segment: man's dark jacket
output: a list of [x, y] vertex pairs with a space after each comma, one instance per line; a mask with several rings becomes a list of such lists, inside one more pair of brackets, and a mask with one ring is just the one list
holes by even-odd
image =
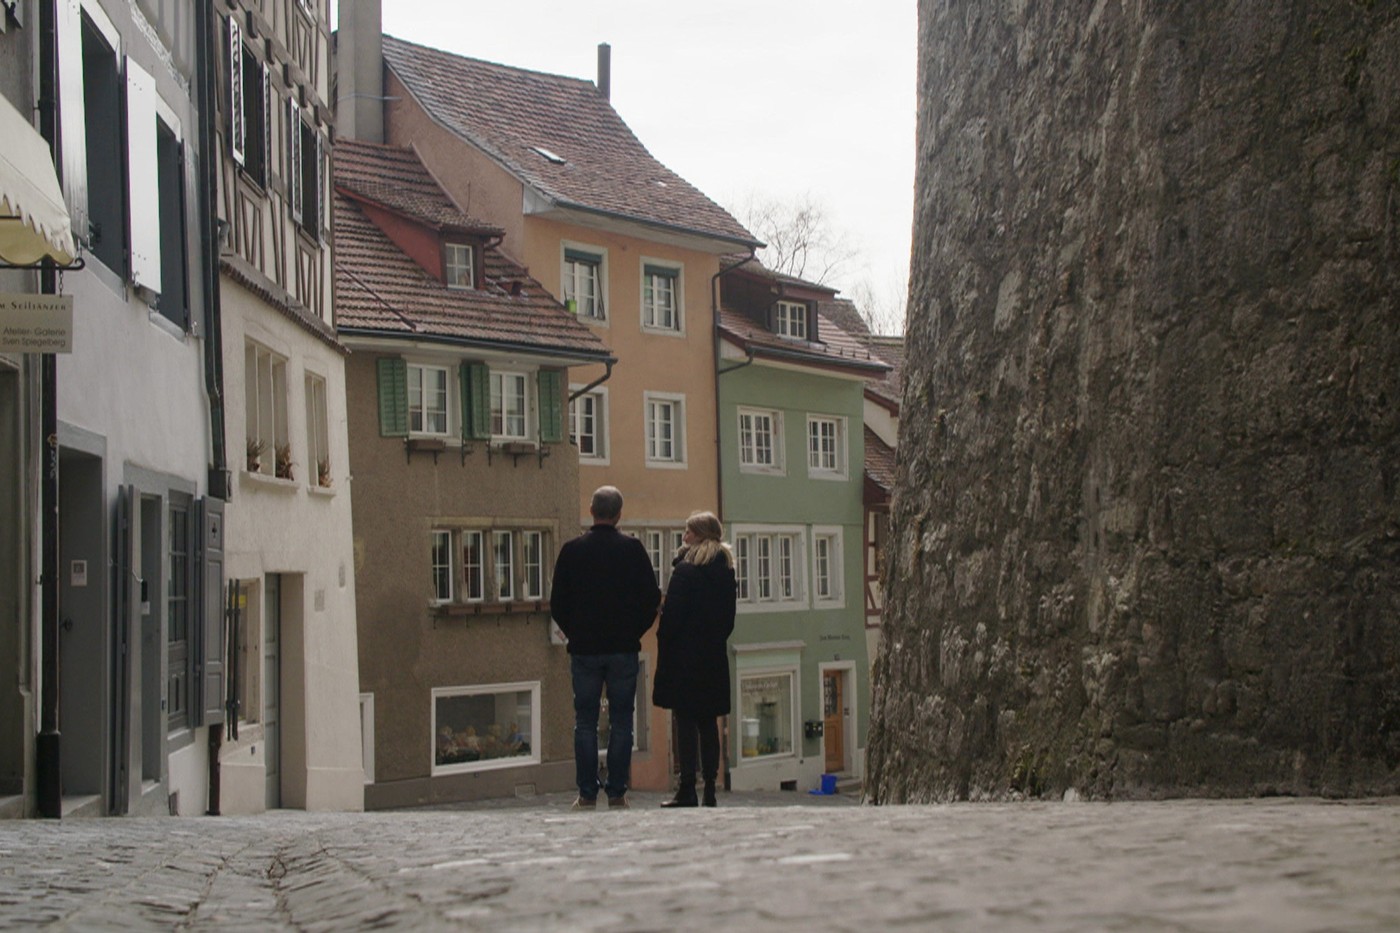
[[584, 534], [564, 544], [555, 565], [550, 601], [552, 616], [568, 639], [569, 654], [591, 655], [639, 652], [641, 637], [654, 622], [661, 595], [651, 563], [641, 542], [618, 531], [614, 526], [599, 523]]

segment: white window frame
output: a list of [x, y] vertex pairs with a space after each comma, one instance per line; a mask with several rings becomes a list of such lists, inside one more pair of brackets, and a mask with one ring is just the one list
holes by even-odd
[[[836, 609], [845, 607], [844, 530], [841, 526], [814, 526], [812, 530], [811, 565], [810, 573], [813, 607], [825, 609]], [[828, 551], [826, 556], [827, 570], [827, 594], [822, 594], [822, 576], [820, 569], [824, 542]]]
[[359, 701], [361, 730], [363, 783], [367, 785], [375, 783], [374, 693], [359, 693]]
[[[731, 543], [737, 559], [744, 562], [742, 571], [736, 567], [736, 577], [742, 573], [747, 583], [747, 594], [737, 596], [737, 610], [740, 614], [801, 611], [810, 608], [810, 546], [806, 527], [801, 525], [738, 525], [731, 528]], [[785, 598], [782, 589], [784, 567], [790, 575], [791, 596]], [[783, 551], [783, 541], [790, 541], [790, 552], [785, 558]]]
[[[491, 369], [489, 374], [491, 433], [493, 442], [516, 441], [526, 441], [531, 439], [532, 410], [531, 375], [525, 372]], [[507, 380], [514, 382], [518, 380], [520, 409], [520, 433], [507, 432], [508, 418], [515, 416], [505, 410]]]
[[[428, 753], [432, 776], [536, 765], [541, 763], [541, 688], [539, 680], [520, 682], [431, 688], [430, 694], [430, 726]], [[437, 713], [437, 702], [439, 698], [526, 692], [530, 692], [532, 709], [531, 722], [530, 754], [479, 761], [437, 765], [436, 746], [438, 732]]]
[[[739, 732], [738, 758], [733, 764], [737, 768], [756, 763], [797, 757], [802, 749], [803, 736], [800, 730], [801, 711], [800, 706], [800, 675], [797, 667], [784, 665], [780, 667], [739, 667], [736, 671], [734, 687], [735, 691], [732, 720], [738, 720]], [[756, 755], [747, 757], [743, 756], [744, 681], [749, 680], [784, 676], [789, 677], [789, 694], [790, 716], [789, 731], [791, 742], [791, 749], [787, 751]]]
[[[547, 594], [546, 537], [543, 531], [535, 529], [523, 529], [519, 532], [520, 546], [520, 562], [521, 596], [523, 600], [543, 600]], [[535, 549], [535, 560], [531, 560], [531, 541], [537, 542]], [[532, 574], [536, 579], [536, 586], [531, 586]]]
[[[482, 603], [486, 601], [487, 578], [486, 569], [486, 535], [482, 529], [469, 528], [458, 531], [455, 553], [462, 554], [462, 603]], [[475, 540], [477, 560], [473, 562], [467, 559], [468, 539]]]
[[[516, 570], [518, 562], [515, 529], [499, 529], [493, 528], [490, 533], [492, 578], [494, 602], [503, 603], [515, 601], [517, 590]], [[506, 542], [505, 554], [508, 562], [503, 565], [500, 558], [502, 541]]]
[[[275, 475], [276, 465], [276, 447], [289, 444], [288, 416], [287, 357], [252, 339], [245, 342], [245, 433], [247, 438], [262, 441], [263, 447], [260, 456], [260, 474]], [[264, 411], [264, 401], [270, 402], [270, 410]], [[253, 364], [250, 371], [248, 364], [251, 356]], [[265, 373], [263, 362], [264, 358], [268, 362]], [[272, 423], [263, 424], [265, 416]]]
[[[425, 437], [449, 437], [453, 420], [453, 375], [450, 367], [428, 363], [407, 361], [406, 379], [407, 383], [409, 431], [410, 436]], [[441, 431], [427, 429], [428, 415], [437, 412], [437, 409], [428, 410], [425, 395], [426, 382], [424, 377], [427, 372], [439, 372], [443, 374], [443, 406], [441, 410], [443, 427]], [[416, 370], [418, 374], [419, 426], [416, 430], [413, 426], [414, 412], [414, 376]]]
[[[806, 443], [807, 451], [808, 475], [811, 479], [832, 480], [845, 480], [849, 478], [848, 431], [848, 422], [845, 417], [833, 415], [809, 414], [807, 418]], [[828, 466], [820, 462], [825, 452], [813, 444], [817, 439], [813, 433], [821, 425], [831, 425], [835, 432], [833, 456], [835, 461], [834, 465]]]
[[[576, 302], [574, 312], [582, 319], [596, 325], [607, 326], [609, 321], [608, 278], [608, 252], [605, 248], [592, 244], [570, 241], [561, 241], [560, 254], [560, 290], [561, 302], [566, 304], [571, 300]], [[569, 268], [572, 261], [566, 256], [570, 251], [596, 257], [596, 294], [592, 310], [578, 307], [576, 298], [578, 287], [578, 270]]]
[[[683, 265], [674, 262], [645, 257], [641, 257], [639, 265], [640, 285], [639, 299], [641, 328], [644, 332], [673, 336], [685, 336], [683, 293], [684, 295]], [[670, 280], [672, 291], [672, 305], [668, 310], [657, 303], [654, 279], [666, 278]], [[660, 311], [669, 311], [671, 318], [669, 322], [657, 320]], [[659, 274], [649, 273], [648, 267], [655, 269]]]
[[[643, 402], [644, 446], [645, 463], [648, 468], [659, 469], [687, 469], [687, 457], [685, 405], [685, 395], [659, 392], [644, 392]], [[659, 440], [655, 432], [657, 427], [654, 415], [664, 406], [672, 410], [671, 457], [660, 456]]]
[[[740, 407], [737, 411], [737, 423], [739, 447], [739, 464], [741, 472], [772, 475], [785, 475], [785, 462], [783, 413], [777, 410]], [[759, 421], [767, 421], [767, 430], [769, 462], [764, 462], [759, 455], [762, 448], [758, 442], [760, 438]]]
[[753, 599], [753, 581], [751, 564], [752, 558], [752, 537], [747, 535], [738, 535], [733, 542], [733, 549], [735, 561], [736, 585], [737, 600], [741, 603], [747, 603]]
[[[475, 273], [474, 252], [472, 246], [466, 242], [444, 242], [444, 277], [447, 288], [455, 290], [469, 290], [475, 288]], [[465, 281], [458, 280], [465, 271]]]
[[[432, 581], [432, 596], [429, 602], [434, 605], [445, 605], [455, 601], [457, 594], [457, 568], [454, 558], [456, 537], [451, 529], [435, 528], [430, 531], [430, 569]], [[445, 596], [439, 586], [439, 573], [440, 569], [445, 569], [447, 586]], [[445, 563], [439, 561], [439, 555], [445, 557]]]
[[778, 300], [774, 308], [774, 331], [777, 335], [796, 340], [808, 340], [808, 306], [802, 302]]
[[664, 590], [668, 584], [672, 569], [672, 561], [682, 544], [685, 529], [683, 523], [672, 525], [644, 526], [628, 533], [637, 538], [644, 544], [658, 584]]
[[304, 387], [306, 412], [307, 450], [306, 478], [309, 486], [320, 487], [320, 465], [323, 460], [329, 470], [333, 468], [329, 452], [328, 405], [328, 379], [307, 369], [304, 373]]
[[[607, 386], [600, 386], [572, 399], [569, 404], [570, 438], [579, 451], [580, 463], [592, 465], [609, 465], [611, 448], [609, 435], [610, 415], [609, 411], [608, 390]], [[580, 441], [580, 403], [589, 400], [594, 410], [593, 417], [594, 429], [591, 434], [594, 444], [594, 453], [584, 453]], [[582, 388], [582, 384], [570, 384], [570, 394]]]

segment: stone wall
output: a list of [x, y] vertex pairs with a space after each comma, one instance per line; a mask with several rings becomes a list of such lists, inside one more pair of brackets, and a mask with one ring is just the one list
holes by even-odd
[[878, 660], [867, 792], [878, 802], [1074, 793], [1095, 796], [1400, 793], [1400, 117], [1400, 4], [1392, 0], [1186, 2], [922, 0], [917, 206], [894, 545], [883, 651]]

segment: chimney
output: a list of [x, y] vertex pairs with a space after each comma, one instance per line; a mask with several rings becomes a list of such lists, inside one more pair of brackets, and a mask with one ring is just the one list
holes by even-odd
[[382, 0], [340, 0], [335, 64], [337, 81], [336, 122], [338, 135], [378, 144], [384, 142], [384, 69], [382, 53]]
[[597, 54], [597, 91], [606, 100], [610, 100], [610, 44], [605, 42], [598, 45]]

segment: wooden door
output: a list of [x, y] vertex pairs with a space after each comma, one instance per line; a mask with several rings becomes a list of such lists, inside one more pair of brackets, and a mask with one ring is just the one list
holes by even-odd
[[844, 734], [845, 714], [845, 687], [844, 672], [839, 670], [825, 670], [823, 676], [825, 770], [830, 774], [845, 770]]

